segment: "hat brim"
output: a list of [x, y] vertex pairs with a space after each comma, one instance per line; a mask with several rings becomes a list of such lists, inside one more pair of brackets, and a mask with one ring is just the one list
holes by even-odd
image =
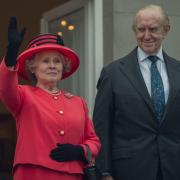
[[71, 63], [70, 70], [67, 72], [63, 72], [61, 79], [67, 78], [68, 77], [75, 72], [78, 68], [80, 63], [78, 55], [72, 50], [69, 48], [62, 46], [54, 44], [43, 44], [45, 45], [36, 46], [26, 50], [19, 55], [17, 59], [19, 67], [18, 70], [18, 75], [22, 78], [29, 81], [29, 78], [26, 70], [25, 63], [26, 60], [31, 58], [34, 55], [40, 52], [45, 51], [54, 50], [64, 55]]

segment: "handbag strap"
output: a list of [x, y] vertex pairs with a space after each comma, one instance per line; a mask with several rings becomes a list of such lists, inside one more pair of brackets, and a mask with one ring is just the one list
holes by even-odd
[[86, 145], [87, 153], [87, 158], [88, 162], [90, 165], [94, 165], [92, 158], [92, 154], [90, 149], [88, 145]]

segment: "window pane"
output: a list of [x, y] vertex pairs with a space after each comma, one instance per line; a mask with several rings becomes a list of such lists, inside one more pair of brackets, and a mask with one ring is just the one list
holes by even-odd
[[77, 52], [80, 58], [80, 66], [77, 72], [76, 72], [71, 76], [60, 83], [60, 86], [64, 89], [71, 92], [84, 97], [84, 90], [83, 86], [85, 77], [84, 66], [85, 65], [84, 58], [84, 51], [85, 53], [84, 46], [85, 46], [84, 39], [84, 9], [82, 8], [63, 16], [58, 18], [51, 21], [50, 20], [48, 25], [49, 31], [49, 33], [52, 33], [57, 34], [58, 32], [62, 33], [62, 35], [65, 45], [71, 48]]

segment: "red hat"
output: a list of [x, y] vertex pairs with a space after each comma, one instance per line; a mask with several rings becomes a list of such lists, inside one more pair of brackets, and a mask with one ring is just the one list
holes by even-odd
[[43, 34], [36, 37], [30, 41], [25, 51], [24, 51], [18, 56], [17, 60], [19, 65], [18, 74], [21, 77], [26, 80], [29, 80], [27, 72], [25, 66], [25, 62], [26, 60], [31, 58], [34, 55], [40, 52], [50, 50], [55, 50], [62, 54], [66, 57], [66, 59], [70, 61], [70, 70], [67, 72], [63, 72], [61, 80], [69, 76], [74, 73], [77, 69], [79, 65], [80, 61], [78, 56], [72, 49], [65, 47], [62, 39], [59, 35], [47, 34]]

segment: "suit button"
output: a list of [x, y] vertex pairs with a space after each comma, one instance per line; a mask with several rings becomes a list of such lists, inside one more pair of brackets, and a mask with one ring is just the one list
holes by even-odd
[[63, 110], [59, 110], [59, 114], [63, 115], [64, 113], [64, 111]]
[[64, 130], [60, 130], [59, 133], [62, 137], [65, 133]]

